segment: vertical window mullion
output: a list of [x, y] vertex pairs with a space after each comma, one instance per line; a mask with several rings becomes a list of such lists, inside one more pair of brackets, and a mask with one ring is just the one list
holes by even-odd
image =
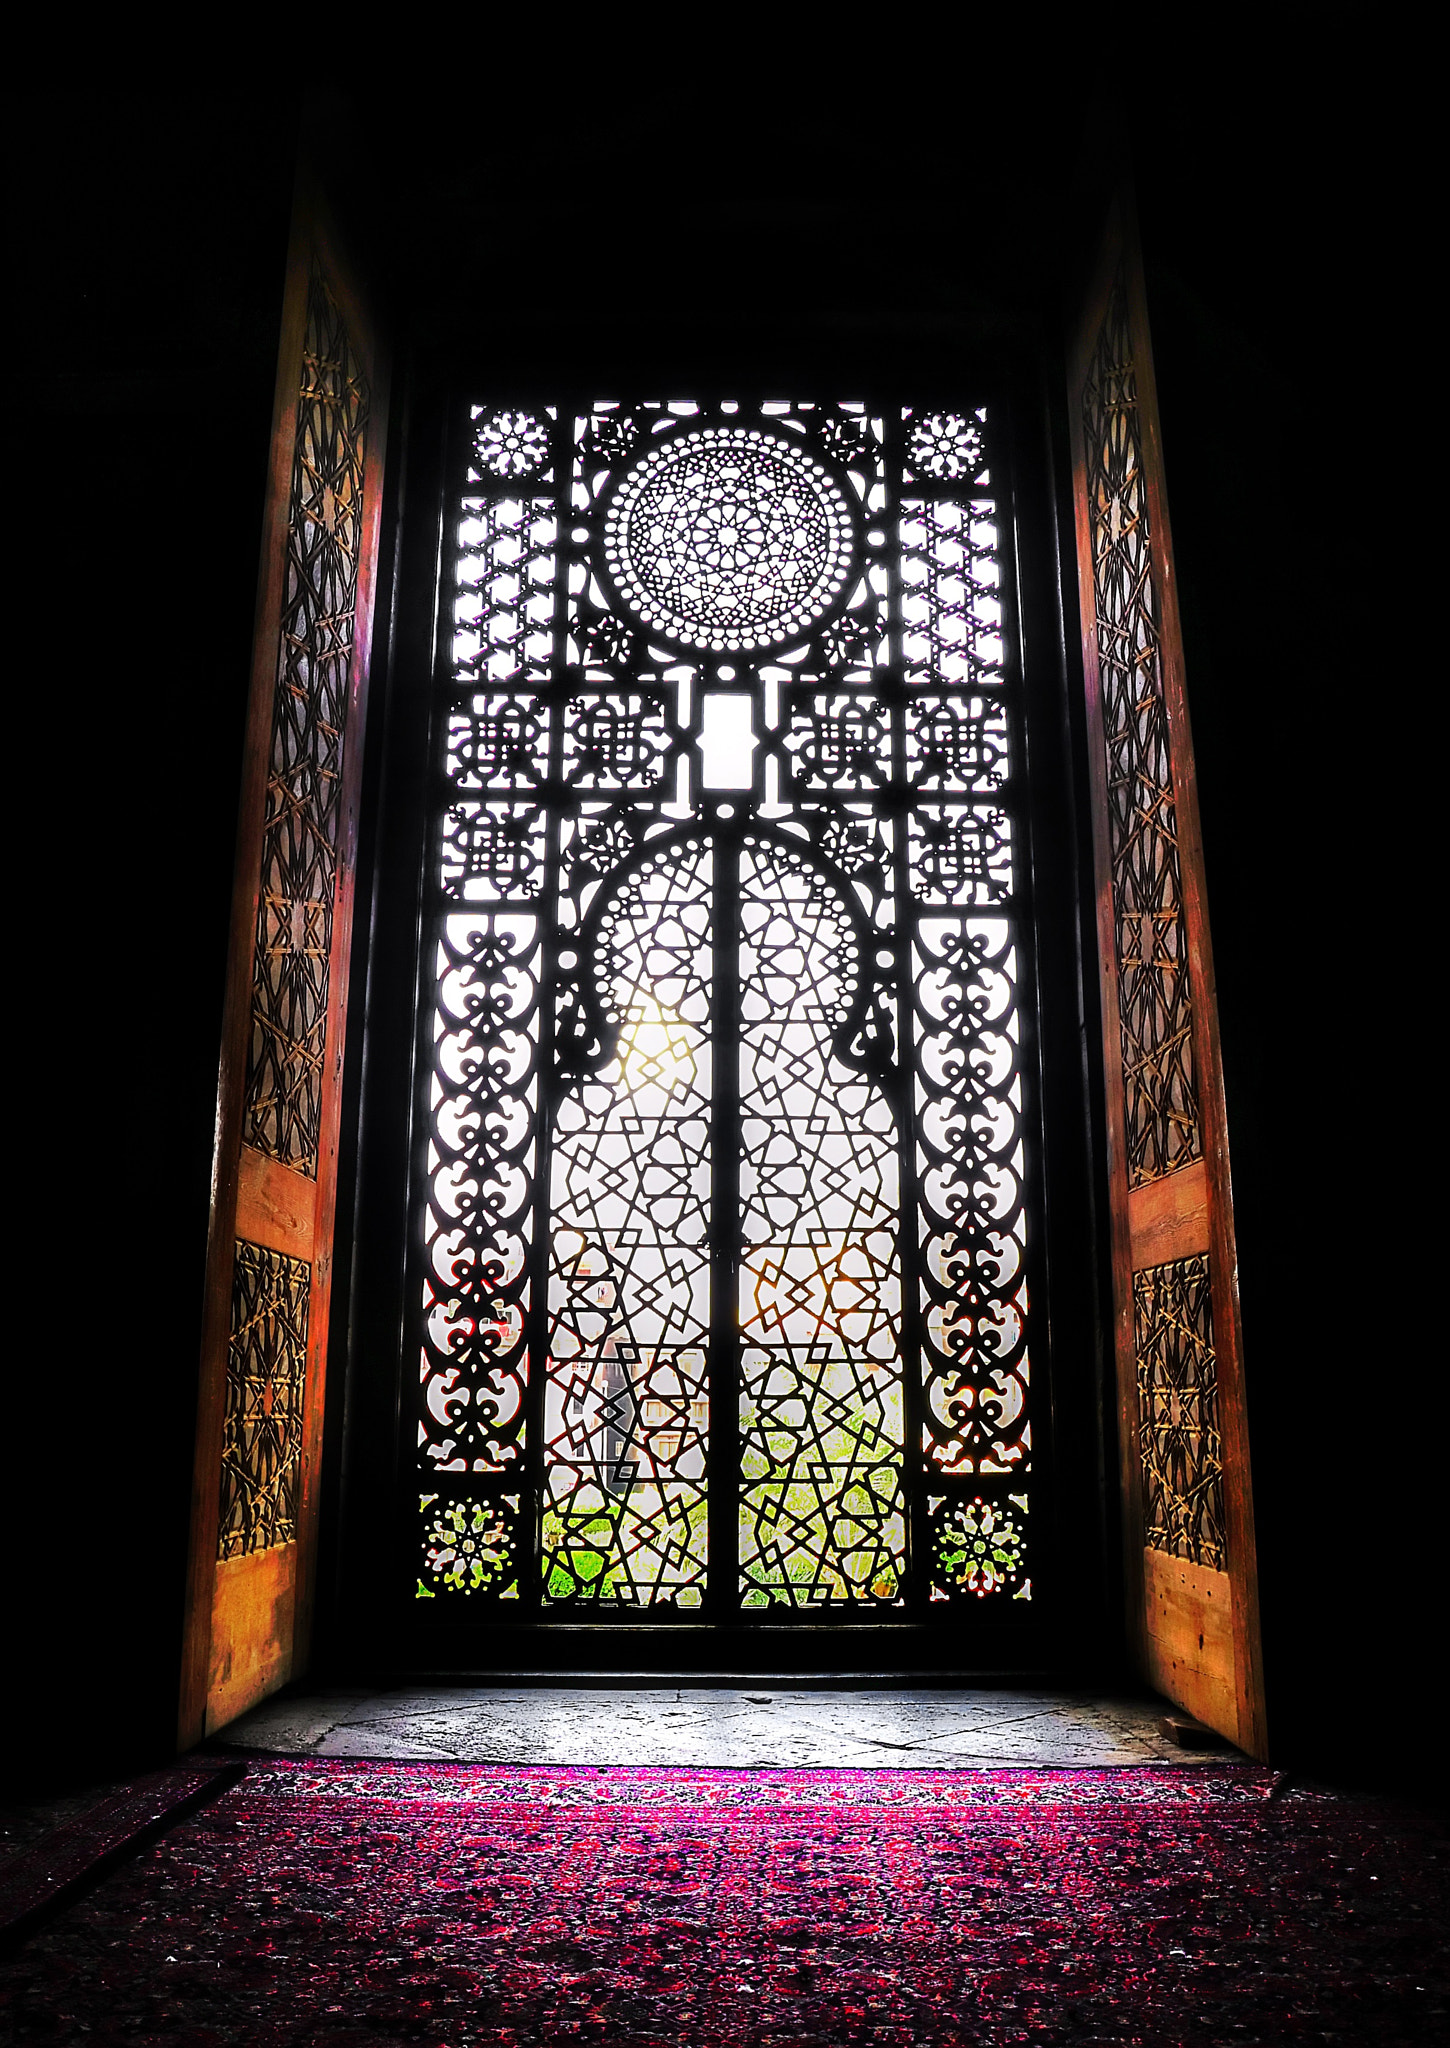
[[725, 1620], [739, 1614], [741, 1330], [739, 1298], [741, 1266], [739, 899], [740, 841], [730, 822], [716, 818], [714, 830], [714, 982], [712, 994], [713, 1087], [711, 1149], [711, 1327], [708, 1390], [710, 1424], [708, 1466], [708, 1606], [711, 1614]]

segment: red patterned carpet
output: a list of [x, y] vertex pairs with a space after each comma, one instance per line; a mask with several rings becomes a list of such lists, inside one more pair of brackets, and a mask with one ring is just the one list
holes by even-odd
[[48, 1924], [0, 1971], [0, 2031], [19, 2042], [245, 2045], [411, 2043], [466, 2048], [557, 2042], [683, 2048], [1102, 2044], [1186, 2048], [1186, 2044], [1417, 2043], [1450, 2039], [1444, 1830], [1430, 1818], [1316, 1791], [1269, 1800], [1267, 1774], [1239, 1766], [1112, 1770], [854, 1771], [527, 1768], [270, 1760]]

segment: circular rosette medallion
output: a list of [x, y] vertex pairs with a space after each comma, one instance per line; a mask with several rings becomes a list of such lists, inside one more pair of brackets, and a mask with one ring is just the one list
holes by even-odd
[[610, 502], [605, 520], [604, 548], [608, 577], [623, 606], [646, 631], [696, 650], [731, 652], [769, 647], [797, 638], [833, 610], [847, 590], [854, 552], [852, 511], [846, 494], [826, 467], [801, 447], [773, 433], [750, 427], [714, 427], [687, 432], [649, 450], [624, 473]]

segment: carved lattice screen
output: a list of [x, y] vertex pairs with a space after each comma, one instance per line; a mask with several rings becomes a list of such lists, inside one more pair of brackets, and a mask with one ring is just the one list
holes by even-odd
[[453, 579], [441, 641], [417, 1187], [417, 1472], [408, 1539], [418, 1600], [436, 1613], [544, 1618], [854, 1620], [1026, 1605], [1042, 1551], [1034, 1535], [1029, 1342], [1035, 1223], [1022, 718], [1002, 459], [989, 406], [940, 411], [833, 403], [570, 403], [564, 395], [532, 407], [469, 407], [451, 512]]

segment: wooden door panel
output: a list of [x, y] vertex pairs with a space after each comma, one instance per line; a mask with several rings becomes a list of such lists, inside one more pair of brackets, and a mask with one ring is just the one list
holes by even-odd
[[1070, 371], [1075, 503], [1100, 961], [1120, 1448], [1130, 1635], [1143, 1673], [1171, 1698], [1254, 1754], [1266, 1752], [1255, 1555], [1230, 1168], [1205, 880], [1173, 558], [1141, 260], [1129, 207], [1118, 204], [1109, 219], [1099, 270], [1082, 317]]
[[386, 360], [319, 198], [303, 177], [296, 200], [285, 287], [242, 790], [220, 1068], [179, 1728], [183, 1747], [226, 1723], [303, 1667], [311, 1634], [342, 1067], [346, 1030], [357, 818], [386, 435]]
[[1146, 1546], [1143, 1552], [1146, 1676], [1156, 1689], [1204, 1723], [1237, 1740], [1240, 1722], [1236, 1683], [1232, 1581], [1226, 1572], [1208, 1570]]
[[238, 1557], [217, 1560], [209, 1640], [205, 1732], [215, 1732], [286, 1682], [292, 1674], [295, 1633], [298, 1545], [292, 1541]]
[[[297, 1617], [298, 1541], [276, 1542], [248, 1553], [218, 1558], [212, 1599], [206, 1718], [207, 1731], [223, 1726], [291, 1676]], [[244, 1144], [239, 1149], [235, 1242], [273, 1253], [307, 1271], [308, 1340], [302, 1368], [304, 1419], [317, 1408], [315, 1389], [307, 1388], [317, 1292], [313, 1261], [318, 1182]]]
[[240, 1148], [236, 1236], [312, 1263], [317, 1187], [314, 1181], [245, 1145]]
[[1128, 1190], [1128, 1221], [1133, 1271], [1210, 1250], [1208, 1172], [1201, 1160], [1175, 1174]]

